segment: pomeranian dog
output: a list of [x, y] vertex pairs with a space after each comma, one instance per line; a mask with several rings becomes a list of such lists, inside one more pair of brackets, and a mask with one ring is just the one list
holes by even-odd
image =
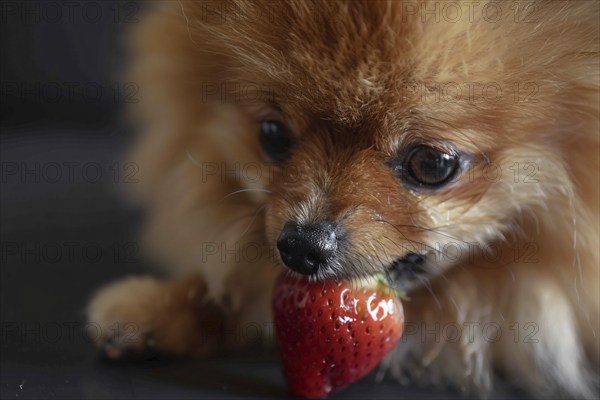
[[142, 175], [134, 193], [148, 212], [143, 236], [149, 256], [167, 268], [171, 280], [132, 276], [96, 292], [88, 308], [89, 321], [102, 328], [96, 342], [111, 357], [148, 350], [194, 356], [271, 341], [271, 296], [275, 278], [285, 270], [310, 276], [312, 280], [351, 279], [382, 273], [410, 298], [405, 302], [406, 328], [402, 341], [380, 366], [399, 381], [446, 385], [483, 396], [493, 391], [494, 381], [507, 382], [535, 397], [594, 397], [598, 395], [599, 358], [599, 104], [599, 3], [594, 1], [484, 2], [410, 1], [173, 1], [152, 5], [131, 36], [132, 78], [140, 87], [140, 100], [133, 112], [142, 127], [131, 156]]

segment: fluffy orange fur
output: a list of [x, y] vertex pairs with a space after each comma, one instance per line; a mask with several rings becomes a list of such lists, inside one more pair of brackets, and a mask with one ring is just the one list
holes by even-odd
[[[140, 86], [142, 98], [134, 113], [144, 123], [132, 155], [143, 176], [135, 194], [149, 212], [144, 236], [149, 253], [165, 266], [175, 280], [162, 282], [152, 278], [130, 278], [98, 291], [89, 306], [89, 320], [106, 328], [109, 354], [117, 356], [129, 346], [141, 351], [150, 345], [168, 353], [203, 354], [225, 347], [244, 346], [268, 336], [273, 279], [284, 269], [273, 249], [282, 226], [289, 220], [307, 222], [325, 219], [343, 222], [350, 235], [351, 256], [339, 275], [350, 278], [380, 272], [391, 262], [416, 248], [434, 249], [436, 272], [410, 291], [405, 307], [407, 328], [404, 339], [382, 366], [401, 381], [446, 384], [483, 395], [492, 391], [495, 373], [537, 397], [598, 397], [600, 311], [599, 268], [599, 3], [590, 1], [496, 2], [456, 3], [461, 15], [443, 1], [229, 1], [217, 2], [166, 2], [153, 7], [132, 36], [133, 78]], [[404, 187], [383, 164], [410, 142], [453, 145], [474, 157], [471, 168], [443, 191], [418, 194]], [[283, 120], [298, 142], [288, 163], [275, 167], [260, 152], [257, 123], [266, 117]], [[137, 327], [128, 339], [107, 336], [112, 323], [132, 323]], [[265, 335], [243, 335], [247, 326], [259, 326]]]

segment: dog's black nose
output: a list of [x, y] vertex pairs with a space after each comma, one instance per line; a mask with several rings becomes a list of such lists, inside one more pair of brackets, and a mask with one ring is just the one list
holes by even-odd
[[289, 221], [284, 227], [277, 241], [277, 246], [281, 257], [286, 266], [295, 271], [306, 275], [315, 273], [318, 269], [324, 265], [334, 256], [337, 249], [337, 241], [334, 224], [327, 222], [321, 222], [309, 225], [300, 225]]

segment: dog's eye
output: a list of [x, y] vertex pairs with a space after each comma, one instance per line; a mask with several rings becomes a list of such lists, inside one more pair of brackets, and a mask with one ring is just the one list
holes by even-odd
[[411, 186], [433, 189], [439, 188], [450, 181], [455, 177], [460, 168], [459, 155], [454, 153], [449, 153], [427, 146], [416, 146], [408, 151], [405, 156], [398, 162], [392, 163], [392, 167], [402, 180]]
[[455, 174], [459, 166], [458, 155], [445, 153], [431, 147], [419, 146], [410, 151], [404, 163], [404, 168], [409, 177], [413, 179], [421, 185], [431, 187], [437, 187], [449, 181]]
[[260, 124], [260, 143], [265, 153], [274, 161], [279, 162], [283, 161], [289, 157], [291, 148], [293, 143], [289, 132], [285, 126], [281, 122], [274, 120], [263, 120]]

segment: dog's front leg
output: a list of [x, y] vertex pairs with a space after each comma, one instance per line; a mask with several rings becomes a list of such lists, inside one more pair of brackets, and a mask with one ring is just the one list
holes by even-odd
[[235, 322], [236, 314], [231, 312], [226, 305], [209, 298], [207, 285], [202, 277], [195, 276], [176, 281], [163, 281], [150, 277], [130, 277], [104, 287], [94, 295], [87, 309], [89, 335], [108, 357], [114, 358], [151, 351], [168, 354], [197, 356], [204, 355], [220, 350], [226, 345], [227, 337], [224, 333], [231, 329]]

